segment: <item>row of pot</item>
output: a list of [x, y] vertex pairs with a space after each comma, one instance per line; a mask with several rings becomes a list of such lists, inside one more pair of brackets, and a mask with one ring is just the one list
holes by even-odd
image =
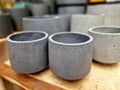
[[[44, 69], [49, 65], [50, 68], [53, 73], [57, 76], [63, 79], [70, 80], [75, 80], [80, 79], [87, 75], [90, 71], [92, 62], [92, 59], [101, 63], [110, 64], [116, 63], [120, 62], [120, 52], [119, 54], [120, 49], [119, 45], [120, 43], [119, 38], [120, 40], [120, 28], [116, 27], [98, 26], [89, 29], [89, 33], [90, 35], [84, 33], [74, 32], [62, 32], [54, 33], [50, 35], [45, 32], [36, 30], [34, 31], [25, 31], [9, 35], [7, 38], [7, 42], [9, 54], [11, 65], [14, 70], [19, 73], [35, 73]], [[41, 28], [38, 30], [42, 30]], [[49, 40], [48, 38], [49, 35]]]

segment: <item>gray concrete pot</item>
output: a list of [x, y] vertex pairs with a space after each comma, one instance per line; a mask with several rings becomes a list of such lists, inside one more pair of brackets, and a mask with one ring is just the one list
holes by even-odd
[[40, 31], [27, 31], [25, 32], [21, 32], [14, 34], [10, 35], [7, 37], [7, 41], [9, 56], [11, 65], [14, 70], [19, 73], [34, 73], [40, 71], [44, 69], [48, 66], [47, 55], [47, 42], [48, 34], [44, 32]]
[[104, 14], [105, 16], [105, 25], [106, 25], [110, 26], [108, 25], [113, 26], [120, 26], [120, 4], [107, 4], [101, 5], [102, 4], [98, 5], [94, 5], [88, 6], [87, 13], [90, 14]]
[[120, 62], [120, 52], [119, 54], [120, 50], [120, 28], [116, 27], [112, 27], [108, 26], [110, 27], [104, 26], [99, 27], [101, 26], [97, 27], [94, 27], [89, 30], [89, 33], [92, 37], [93, 35], [94, 40], [93, 45], [94, 48], [93, 53], [93, 59], [96, 61], [107, 64], [111, 64]]
[[20, 30], [22, 30], [22, 18], [25, 17], [29, 16], [29, 11], [27, 9], [23, 8], [13, 8], [11, 9], [7, 9], [5, 10], [4, 8], [4, 10], [5, 13], [9, 13], [10, 14], [12, 19], [13, 25], [15, 31]]
[[59, 32], [61, 33], [56, 33], [51, 35], [49, 38], [49, 63], [51, 71], [57, 76], [63, 79], [70, 80], [75, 80], [80, 79], [87, 75], [89, 72], [91, 67], [92, 59], [92, 42], [93, 38], [87, 34], [85, 34], [74, 32]]
[[23, 18], [23, 27], [25, 31], [32, 31], [30, 30], [34, 31], [38, 30], [47, 32], [49, 35], [57, 32], [60, 32], [60, 26], [59, 21], [59, 17], [48, 17], [42, 16], [40, 17], [31, 17]]
[[79, 32], [88, 33], [88, 31], [91, 27], [104, 25], [104, 15], [74, 15], [72, 16], [71, 27], [71, 31], [75, 31]]
[[63, 7], [59, 7], [58, 10], [58, 14], [66, 14], [70, 15], [75, 14], [80, 14], [81, 12], [81, 14], [85, 13], [85, 6], [61, 6]]
[[0, 14], [0, 38], [3, 37], [5, 37], [13, 32], [12, 26], [11, 19], [9, 14]]
[[61, 5], [62, 4], [87, 4], [87, 0], [56, 0], [57, 4]]
[[59, 22], [60, 30], [61, 32], [70, 31], [70, 30], [71, 16], [69, 15], [45, 15], [45, 17], [59, 17]]
[[30, 4], [27, 6], [30, 10], [33, 16], [40, 16], [44, 15], [49, 14], [50, 10], [49, 11], [48, 5], [47, 5], [44, 3], [39, 4], [35, 3], [31, 4]]

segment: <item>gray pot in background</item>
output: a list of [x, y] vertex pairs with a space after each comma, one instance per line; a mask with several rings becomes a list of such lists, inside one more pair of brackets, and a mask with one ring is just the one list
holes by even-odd
[[12, 23], [11, 22], [11, 18], [9, 14], [0, 14], [0, 38], [5, 37], [13, 32]]
[[27, 5], [27, 7], [31, 12], [33, 16], [40, 16], [44, 15], [49, 14], [50, 10], [48, 7], [48, 5], [44, 3], [40, 3], [36, 4], [38, 3], [35, 3]]
[[91, 27], [104, 25], [104, 15], [74, 15], [72, 16], [71, 25], [71, 31], [79, 32], [88, 33], [88, 31]]
[[90, 72], [92, 60], [92, 42], [93, 38], [87, 34], [85, 34], [74, 32], [61, 32], [53, 34], [49, 37], [49, 63], [51, 71], [57, 76], [63, 79], [70, 80], [75, 80], [83, 78], [85, 76]]
[[36, 31], [27, 31], [25, 32], [21, 32], [14, 34], [10, 35], [7, 37], [7, 41], [9, 56], [11, 65], [14, 70], [19, 73], [34, 73], [42, 70], [46, 68], [48, 65], [47, 48], [47, 42], [48, 34], [44, 32]]
[[59, 17], [59, 22], [60, 30], [61, 32], [70, 31], [71, 17], [70, 15], [45, 15], [45, 17]]
[[87, 0], [56, 0], [57, 4], [61, 5], [62, 4], [87, 4]]
[[120, 26], [120, 4], [102, 4], [104, 5], [101, 4], [99, 5], [92, 5], [88, 6], [87, 13], [90, 14], [104, 14], [105, 16], [105, 25], [114, 26]]
[[101, 62], [99, 63], [111, 64], [120, 62], [120, 28], [118, 27], [102, 26], [98, 26], [100, 27], [94, 27], [89, 30], [89, 34], [92, 36], [93, 36], [94, 39], [93, 44], [93, 49], [94, 47], [93, 52], [93, 59], [96, 61]]
[[58, 32], [62, 31], [60, 30], [59, 17], [50, 17], [43, 16], [39, 17], [31, 17], [23, 18], [23, 29], [26, 31], [32, 31], [30, 30], [35, 31], [39, 31], [37, 30], [41, 31], [44, 31], [48, 33], [49, 35], [57, 32]]
[[62, 7], [58, 7], [58, 14], [65, 14], [63, 15], [67, 14], [69, 15], [76, 14], [84, 14], [85, 12], [86, 7], [84, 6], [60, 6]]

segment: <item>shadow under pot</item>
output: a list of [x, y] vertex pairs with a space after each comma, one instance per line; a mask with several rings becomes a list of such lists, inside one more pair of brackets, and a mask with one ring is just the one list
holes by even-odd
[[11, 65], [14, 70], [19, 73], [35, 73], [40, 71], [44, 69], [48, 66], [48, 58], [47, 49], [48, 45], [47, 47], [47, 42], [48, 34], [44, 32], [40, 31], [24, 31], [26, 32], [21, 32], [14, 34], [8, 36], [7, 39], [7, 43], [9, 55]]
[[106, 64], [111, 64], [120, 62], [120, 28], [116, 27], [104, 26], [100, 26], [98, 27], [94, 27], [89, 30], [89, 34], [92, 36], [93, 36], [94, 39], [93, 44], [93, 49], [94, 47], [93, 52], [93, 59], [98, 62]]
[[31, 17], [23, 18], [23, 29], [26, 31], [32, 31], [30, 30], [35, 31], [39, 31], [37, 30], [41, 31], [44, 31], [48, 33], [49, 35], [57, 32], [60, 32], [59, 19], [59, 17], [51, 17], [41, 16], [37, 16], [35, 17]]
[[58, 14], [66, 14], [70, 15], [77, 14], [84, 14], [85, 12], [85, 6], [62, 6], [58, 8]]
[[56, 0], [57, 4], [61, 5], [62, 4], [87, 4], [87, 0]]
[[86, 34], [79, 33], [75, 32], [59, 32], [61, 33], [56, 33], [51, 35], [49, 38], [49, 65], [52, 72], [57, 76], [63, 79], [70, 80], [75, 80], [80, 79], [87, 75], [90, 72], [92, 60], [92, 43], [93, 39], [90, 35]]
[[5, 37], [13, 32], [12, 26], [11, 19], [9, 14], [0, 14], [0, 38]]

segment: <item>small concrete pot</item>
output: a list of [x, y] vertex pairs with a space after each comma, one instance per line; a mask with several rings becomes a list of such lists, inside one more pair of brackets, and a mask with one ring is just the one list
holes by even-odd
[[53, 34], [49, 37], [49, 63], [51, 71], [57, 76], [63, 79], [70, 80], [75, 80], [80, 79], [87, 75], [89, 72], [91, 67], [92, 59], [92, 42], [93, 38], [90, 35], [86, 34], [79, 33], [75, 32], [61, 32]]
[[30, 4], [26, 7], [28, 7], [28, 10], [29, 8], [33, 16], [40, 16], [44, 15], [49, 14], [50, 11], [47, 4], [43, 3], [39, 4], [33, 3], [34, 4]]
[[84, 14], [85, 12], [85, 6], [61, 6], [63, 7], [59, 7], [58, 10], [58, 14], [66, 14], [70, 15], [75, 14]]
[[0, 38], [5, 37], [13, 32], [12, 26], [11, 19], [9, 14], [0, 14]]
[[105, 20], [104, 24], [108, 26], [120, 26], [120, 4], [102, 4], [104, 5], [101, 4], [99, 5], [92, 5], [88, 6], [87, 13], [90, 14], [104, 14], [105, 16]]
[[45, 15], [45, 17], [59, 17], [59, 22], [60, 26], [61, 30], [60, 28], [61, 32], [70, 31], [71, 16], [69, 15]]
[[57, 4], [61, 5], [62, 4], [87, 4], [87, 0], [56, 0]]
[[93, 35], [94, 40], [93, 49], [94, 47], [93, 54], [93, 59], [96, 61], [101, 62], [99, 63], [111, 64], [120, 62], [120, 52], [119, 54], [120, 50], [120, 28], [116, 27], [98, 26], [100, 27], [94, 27], [89, 30], [89, 33], [92, 37]]
[[75, 32], [73, 31], [75, 31], [79, 32], [88, 33], [88, 31], [91, 27], [104, 25], [104, 15], [74, 15], [72, 16], [71, 27], [71, 31]]
[[3, 12], [8, 13], [9, 13], [12, 19], [12, 21], [13, 27], [15, 31], [18, 31], [23, 29], [22, 26], [22, 18], [25, 17], [29, 16], [29, 11], [27, 9], [23, 8], [14, 8], [10, 9], [6, 9], [6, 11], [4, 8]]
[[50, 17], [43, 16], [39, 17], [31, 17], [23, 18], [23, 27], [25, 31], [32, 31], [30, 30], [34, 31], [38, 30], [36, 31], [40, 30], [38, 31], [44, 31], [48, 33], [49, 35], [57, 32], [60, 32], [60, 26], [59, 21], [59, 17]]
[[7, 41], [9, 56], [11, 65], [14, 70], [19, 73], [34, 73], [40, 71], [44, 69], [48, 66], [47, 51], [47, 42], [48, 34], [44, 32], [40, 31], [24, 31], [26, 32], [21, 32], [14, 34], [10, 35], [7, 37]]

